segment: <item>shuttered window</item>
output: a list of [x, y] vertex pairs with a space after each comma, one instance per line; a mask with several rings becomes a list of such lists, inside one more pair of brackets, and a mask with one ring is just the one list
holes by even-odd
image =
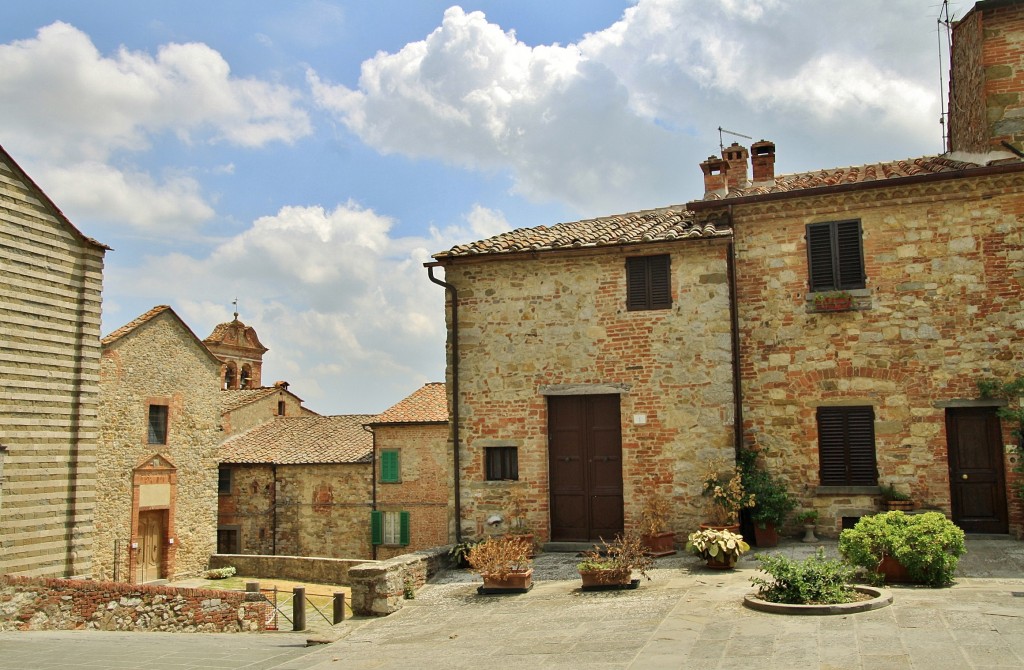
[[380, 456], [380, 481], [383, 483], [396, 483], [401, 481], [400, 472], [400, 450], [382, 450]]
[[627, 311], [664, 309], [671, 308], [671, 275], [669, 254], [658, 256], [634, 257], [626, 258], [627, 290]]
[[848, 407], [818, 407], [817, 414], [820, 473], [820, 483], [824, 486], [871, 486], [878, 484], [875, 454], [874, 423], [874, 412], [872, 406], [852, 406]]
[[486, 479], [490, 481], [507, 480], [518, 480], [518, 448], [511, 446], [485, 447], [485, 469]]
[[405, 546], [410, 543], [410, 515], [408, 511], [395, 512], [371, 511], [371, 540], [373, 545], [398, 545]]
[[807, 226], [807, 241], [810, 291], [815, 292], [844, 290], [865, 288], [865, 275], [863, 257], [861, 221], [852, 221], [832, 222], [811, 224]]

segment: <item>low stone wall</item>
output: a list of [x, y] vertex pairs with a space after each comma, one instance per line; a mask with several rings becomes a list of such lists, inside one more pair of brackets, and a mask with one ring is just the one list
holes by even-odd
[[406, 585], [411, 584], [415, 589], [423, 586], [429, 579], [447, 566], [449, 545], [401, 555], [384, 561], [360, 564], [349, 569], [348, 575], [353, 613], [357, 615], [386, 616], [402, 608]]
[[235, 567], [238, 575], [248, 576], [266, 579], [280, 579], [338, 585], [349, 585], [349, 570], [354, 566], [366, 564], [366, 559], [341, 559], [313, 557], [257, 555], [229, 554], [218, 554], [210, 556], [209, 568]]
[[124, 584], [111, 582], [23, 577], [4, 575], [0, 577], [0, 630], [59, 630], [92, 629], [116, 631], [230, 632], [264, 631], [268, 605], [264, 602], [246, 602], [244, 592]]

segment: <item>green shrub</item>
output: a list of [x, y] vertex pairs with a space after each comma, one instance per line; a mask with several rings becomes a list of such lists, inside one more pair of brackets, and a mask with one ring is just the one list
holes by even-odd
[[885, 555], [892, 557], [904, 566], [912, 580], [935, 587], [945, 586], [952, 582], [960, 558], [966, 551], [963, 531], [939, 512], [908, 515], [898, 510], [864, 517], [853, 528], [842, 531], [838, 548], [847, 561], [873, 575]]
[[207, 570], [205, 574], [206, 579], [214, 580], [215, 579], [225, 579], [234, 576], [236, 573], [236, 568], [231, 566], [220, 568]]
[[751, 583], [758, 588], [758, 597], [771, 602], [793, 604], [832, 604], [852, 602], [856, 594], [850, 583], [854, 576], [854, 568], [836, 559], [825, 559], [824, 549], [819, 548], [815, 554], [801, 561], [795, 561], [782, 555], [766, 554], [756, 556], [761, 565], [760, 570], [771, 576], [771, 581], [758, 577], [751, 577]]

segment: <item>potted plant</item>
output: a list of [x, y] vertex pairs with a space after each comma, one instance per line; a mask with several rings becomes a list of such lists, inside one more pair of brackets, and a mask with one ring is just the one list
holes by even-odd
[[839, 542], [839, 551], [847, 561], [886, 582], [909, 581], [926, 584], [935, 587], [945, 586], [952, 582], [959, 559], [966, 551], [963, 531], [939, 512], [908, 515], [899, 510], [864, 517], [851, 529], [841, 531]]
[[635, 571], [649, 580], [648, 570], [653, 566], [653, 559], [646, 553], [644, 543], [637, 533], [627, 533], [616, 537], [612, 543], [602, 542], [583, 555], [583, 560], [576, 565], [585, 590], [597, 588], [628, 587], [633, 585], [632, 573]]
[[845, 311], [851, 308], [853, 299], [852, 294], [847, 291], [829, 291], [815, 294], [814, 299], [814, 305], [816, 310], [821, 311]]
[[529, 547], [518, 538], [507, 536], [491, 536], [469, 549], [467, 559], [471, 570], [483, 577], [484, 585], [480, 588], [480, 593], [523, 592], [532, 587], [532, 560], [529, 555]]
[[[702, 529], [727, 529], [734, 533], [739, 530], [739, 513], [741, 509], [755, 506], [756, 498], [745, 491], [739, 467], [724, 468], [714, 463], [709, 463], [703, 481], [703, 493], [708, 499], [709, 522], [700, 525]], [[722, 472], [729, 472], [725, 476]]]
[[653, 493], [646, 498], [641, 518], [640, 529], [643, 543], [649, 556], [668, 556], [676, 553], [674, 542], [675, 534], [667, 528], [671, 508], [667, 499], [658, 493]]
[[526, 497], [521, 489], [513, 489], [509, 494], [506, 515], [508, 522], [508, 535], [527, 545], [529, 554], [532, 558], [536, 549], [534, 535], [527, 521], [527, 506]]
[[465, 568], [469, 567], [468, 558], [470, 550], [481, 541], [479, 540], [468, 539], [453, 545], [448, 553], [450, 566], [457, 569]]
[[740, 555], [751, 548], [743, 539], [742, 536], [729, 530], [719, 529], [703, 529], [689, 534], [686, 550], [706, 560], [707, 567], [715, 569], [730, 569], [734, 567]]
[[890, 482], [889, 484], [880, 487], [882, 496], [886, 506], [887, 511], [892, 511], [896, 510], [903, 511], [912, 511], [914, 508], [914, 502], [912, 496], [897, 489], [894, 484]]
[[805, 510], [798, 513], [797, 520], [804, 526], [805, 534], [801, 541], [809, 543], [818, 542], [818, 539], [815, 535], [815, 529], [819, 514], [816, 510]]
[[796, 501], [788, 492], [785, 482], [758, 466], [757, 461], [760, 451], [753, 449], [744, 449], [740, 451], [739, 460], [744, 489], [754, 498], [755, 504], [750, 514], [754, 527], [755, 544], [759, 547], [773, 547], [778, 545], [778, 527], [784, 523], [786, 516], [796, 507]]

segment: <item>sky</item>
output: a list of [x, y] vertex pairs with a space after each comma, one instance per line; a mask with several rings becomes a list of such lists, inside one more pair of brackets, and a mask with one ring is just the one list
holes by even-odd
[[[775, 141], [777, 175], [943, 153], [941, 112], [949, 60], [938, 0], [468, 0], [459, 5], [431, 0], [39, 0], [0, 3], [0, 143], [82, 232], [106, 244], [102, 330], [105, 335], [158, 304], [170, 304], [202, 339], [237, 310], [265, 344], [263, 383], [286, 380], [309, 408], [325, 414], [380, 413], [427, 382], [445, 380], [444, 289], [430, 282], [423, 266], [438, 251], [505, 231], [684, 203], [703, 196], [700, 161], [719, 152], [721, 126], [724, 142]], [[948, 12], [961, 17], [974, 3], [953, 1]]]

